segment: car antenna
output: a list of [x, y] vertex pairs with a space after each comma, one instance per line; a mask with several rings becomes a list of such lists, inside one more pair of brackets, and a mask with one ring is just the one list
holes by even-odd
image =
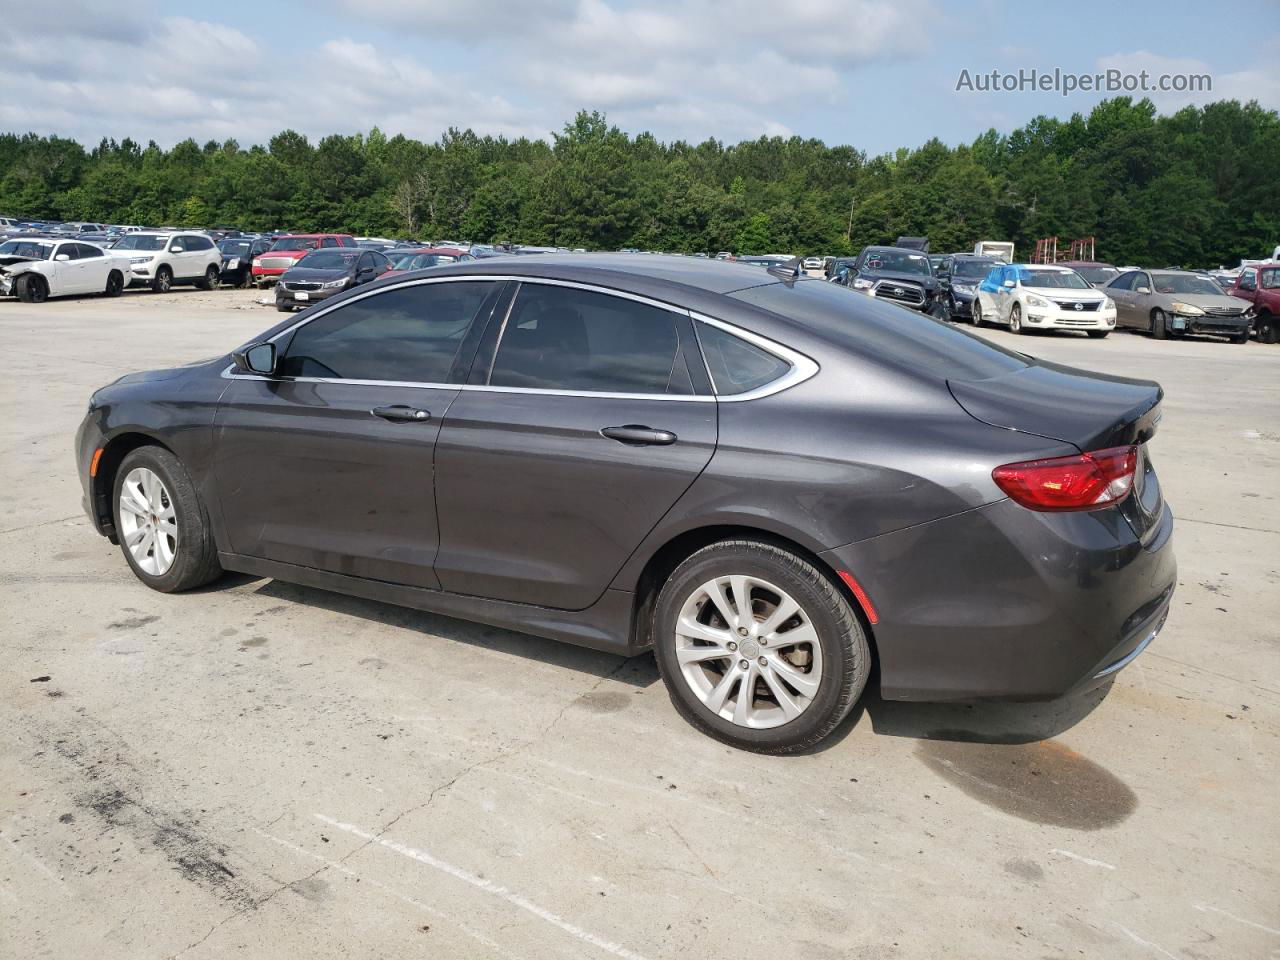
[[797, 256], [788, 262], [767, 268], [767, 272], [786, 281], [793, 281], [803, 276], [803, 257]]

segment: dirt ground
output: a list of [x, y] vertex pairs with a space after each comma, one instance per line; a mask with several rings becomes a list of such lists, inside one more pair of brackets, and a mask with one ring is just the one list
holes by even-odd
[[169, 596], [146, 590], [82, 515], [71, 441], [91, 391], [123, 373], [220, 355], [278, 319], [255, 291], [182, 291], [26, 305], [0, 300], [0, 345], [7, 364], [0, 400], [0, 956], [67, 958], [377, 957], [504, 958], [616, 957], [857, 958], [1280, 958], [1280, 347], [1113, 337], [983, 335], [1048, 359], [1162, 381], [1168, 395], [1152, 454], [1176, 516], [1180, 582], [1172, 616], [1156, 643], [1100, 695], [1043, 705], [904, 705], [867, 698], [829, 749], [789, 760], [739, 753], [699, 735], [675, 716], [649, 656], [628, 661], [535, 638], [267, 580], [234, 577], [192, 594]]

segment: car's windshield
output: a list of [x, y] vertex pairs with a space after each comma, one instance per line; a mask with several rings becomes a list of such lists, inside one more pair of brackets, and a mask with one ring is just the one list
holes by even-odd
[[299, 261], [296, 266], [311, 269], [322, 269], [329, 270], [346, 269], [353, 263], [358, 255], [358, 252], [346, 252], [331, 249], [316, 251], [308, 254]]
[[157, 251], [164, 248], [168, 240], [167, 236], [141, 235], [135, 233], [122, 238], [113, 249], [122, 250]]
[[1024, 268], [1018, 271], [1018, 277], [1023, 286], [1037, 288], [1089, 289], [1089, 284], [1078, 274], [1071, 270], [1048, 270], [1028, 269]]
[[865, 253], [859, 269], [874, 271], [885, 271], [930, 276], [931, 272], [928, 259], [925, 255], [888, 250], [873, 251]]
[[11, 240], [0, 244], [0, 256], [16, 256], [34, 259], [47, 260], [51, 258], [53, 250], [53, 244], [43, 242], [24, 240]]
[[249, 241], [239, 240], [224, 240], [219, 245], [219, 249], [223, 254], [238, 255], [248, 255], [251, 246]]
[[271, 248], [272, 251], [300, 251], [313, 249], [319, 246], [319, 240], [315, 238], [293, 237], [285, 237], [276, 241]]
[[1094, 285], [1101, 285], [1106, 284], [1119, 275], [1119, 271], [1113, 267], [1080, 267], [1076, 270], [1085, 280]]
[[954, 270], [953, 277], [958, 278], [984, 279], [996, 263], [995, 259], [985, 260], [974, 260], [967, 259], [954, 261]]
[[1209, 280], [1205, 278], [1189, 274], [1167, 274], [1153, 273], [1152, 278], [1156, 292], [1160, 294], [1183, 294], [1222, 295], [1222, 290]]
[[401, 271], [421, 269], [443, 264], [457, 262], [457, 257], [444, 254], [427, 254], [407, 252], [390, 251], [386, 254], [391, 261], [394, 269]]

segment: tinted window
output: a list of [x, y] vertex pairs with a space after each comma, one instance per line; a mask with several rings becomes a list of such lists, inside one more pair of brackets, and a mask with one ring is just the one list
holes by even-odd
[[194, 251], [209, 250], [214, 246], [212, 242], [209, 238], [192, 236], [186, 238], [186, 246], [188, 251]]
[[77, 244], [80, 259], [87, 259], [97, 257], [101, 257], [105, 255], [101, 249], [90, 244]]
[[642, 394], [693, 393], [680, 345], [675, 316], [669, 311], [624, 298], [565, 287], [525, 283], [521, 288], [497, 351], [489, 382], [495, 386]]
[[1109, 285], [1115, 289], [1129, 290], [1133, 288], [1134, 282], [1137, 276], [1136, 272], [1131, 271], [1121, 275]]
[[321, 245], [324, 247], [335, 247], [339, 245], [335, 239], [331, 237], [326, 237], [322, 239]]
[[869, 358], [945, 378], [984, 379], [1026, 367], [1029, 361], [1018, 353], [1000, 348], [974, 335], [924, 315], [854, 295], [835, 285], [817, 282], [797, 282], [793, 284], [778, 283], [754, 287], [730, 295], [736, 299], [765, 308]]
[[446, 382], [458, 349], [486, 295], [493, 289], [493, 281], [464, 281], [397, 288], [352, 301], [297, 329], [289, 343], [281, 367], [282, 375], [347, 379], [439, 383]]
[[73, 243], [65, 243], [60, 245], [55, 255], [64, 255], [73, 260], [80, 259], [80, 254], [78, 248], [81, 245]]
[[782, 377], [789, 371], [791, 365], [774, 355], [725, 331], [705, 323], [698, 323], [697, 333], [717, 395], [734, 395], [754, 390]]

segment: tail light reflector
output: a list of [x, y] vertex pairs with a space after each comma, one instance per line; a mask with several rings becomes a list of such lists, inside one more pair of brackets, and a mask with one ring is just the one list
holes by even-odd
[[994, 482], [1014, 501], [1027, 508], [1039, 511], [1078, 511], [1099, 509], [1121, 501], [1131, 491], [1137, 464], [1137, 446], [1129, 445], [1071, 456], [1022, 462], [997, 467], [992, 474]]

